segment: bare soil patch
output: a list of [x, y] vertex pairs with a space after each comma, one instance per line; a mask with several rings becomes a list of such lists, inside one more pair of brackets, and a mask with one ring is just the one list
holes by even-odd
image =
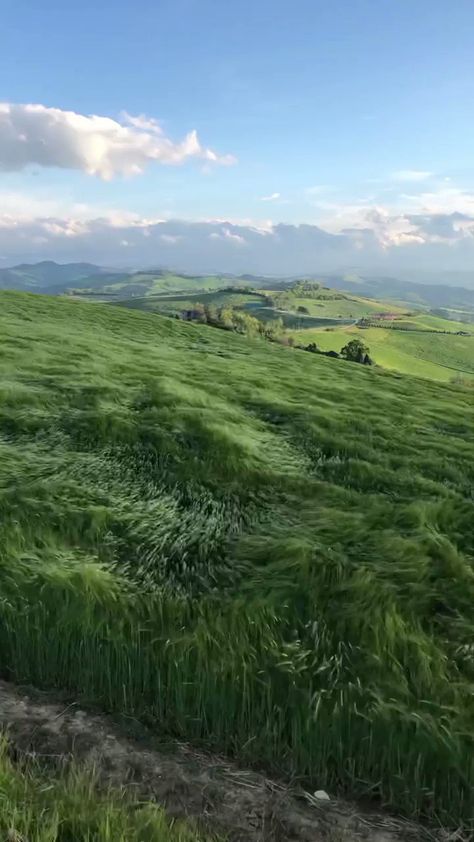
[[231, 842], [356, 842], [413, 842], [417, 840], [456, 840], [462, 837], [441, 832], [432, 833], [418, 826], [379, 814], [367, 813], [355, 805], [335, 799], [320, 801], [305, 791], [268, 778], [262, 774], [242, 769], [225, 758], [197, 750], [186, 744], [167, 741], [162, 743], [138, 723], [118, 723], [107, 716], [84, 710], [79, 704], [54, 700], [50, 695], [28, 690], [0, 681], [0, 728], [8, 734], [14, 751], [21, 757], [32, 754], [46, 764], [60, 765], [72, 759], [95, 768], [103, 784], [132, 788], [143, 798], [156, 801], [165, 807], [169, 815], [194, 821], [208, 832], [221, 834]]

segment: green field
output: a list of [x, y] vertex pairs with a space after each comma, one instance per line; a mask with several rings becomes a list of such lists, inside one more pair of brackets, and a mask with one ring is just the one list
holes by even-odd
[[[275, 294], [271, 290], [245, 293], [228, 289], [201, 292], [141, 297], [116, 302], [125, 307], [170, 315], [192, 309], [196, 302], [217, 307], [231, 307], [244, 310], [264, 323], [280, 317], [284, 327], [297, 343], [304, 345], [315, 342], [321, 350], [340, 350], [350, 338], [358, 337], [368, 344], [372, 357], [378, 365], [404, 373], [447, 382], [457, 376], [471, 378], [474, 374], [474, 330], [470, 336], [456, 336], [457, 331], [471, 332], [469, 325], [440, 317], [423, 310], [413, 311], [407, 316], [407, 311], [378, 301], [351, 296], [336, 299], [290, 298], [291, 309], [284, 310], [265, 305], [265, 296]], [[380, 322], [381, 327], [370, 327], [363, 330], [347, 323], [350, 315], [355, 319], [389, 311], [397, 315], [395, 322]], [[308, 310], [308, 315], [297, 313], [297, 308], [303, 306]], [[399, 330], [404, 326], [411, 330]], [[322, 296], [329, 291], [322, 290]]]
[[203, 291], [191, 293], [151, 295], [115, 302], [119, 306], [151, 312], [166, 314], [179, 314], [186, 310], [191, 310], [198, 303], [220, 307], [233, 307], [244, 308], [248, 305], [258, 304], [262, 300], [260, 295], [256, 293], [244, 293], [227, 289], [221, 289], [214, 291]]
[[323, 318], [348, 319], [358, 319], [364, 316], [369, 316], [374, 313], [391, 312], [400, 314], [407, 312], [407, 308], [403, 308], [377, 300], [348, 295], [341, 299], [332, 299], [321, 300], [295, 297], [294, 302], [294, 310], [299, 306], [305, 306], [311, 315]]
[[[194, 293], [208, 290], [221, 289], [230, 283], [220, 276], [190, 276], [176, 275], [172, 273], [155, 273], [140, 272], [125, 277], [117, 282], [102, 284], [100, 291], [106, 295], [113, 295], [119, 297], [156, 295], [166, 293], [177, 293], [187, 291]], [[244, 282], [238, 285], [243, 286]]]
[[474, 407], [471, 391], [334, 360], [217, 330], [116, 307], [24, 294], [0, 293], [0, 402], [0, 656], [3, 675], [13, 680], [62, 689], [138, 719], [182, 739], [192, 740], [329, 791], [368, 796], [406, 814], [469, 827], [474, 809], [473, 609], [474, 593], [473, 558]]
[[[342, 298], [324, 298], [332, 291], [322, 288], [321, 299], [294, 297], [290, 295], [286, 310], [265, 305], [265, 296], [278, 296], [278, 292], [268, 290], [252, 293], [233, 292], [230, 288], [172, 295], [166, 294], [134, 298], [118, 302], [121, 306], [158, 313], [178, 315], [185, 310], [192, 310], [196, 302], [217, 307], [231, 307], [245, 310], [264, 323], [280, 317], [284, 327], [298, 344], [306, 345], [314, 341], [322, 351], [340, 350], [350, 338], [359, 337], [368, 344], [372, 357], [378, 365], [404, 373], [437, 380], [448, 381], [458, 376], [470, 378], [474, 375], [474, 330], [471, 336], [455, 336], [457, 331], [471, 332], [469, 325], [440, 317], [424, 310], [411, 311], [379, 301], [346, 295]], [[397, 314], [395, 322], [380, 322], [380, 326], [362, 330], [348, 323], [349, 318], [357, 319], [385, 312]], [[298, 307], [305, 307], [308, 313], [302, 314], [297, 312]], [[401, 330], [402, 326], [410, 330]]]
[[442, 381], [449, 381], [458, 375], [463, 375], [470, 379], [474, 376], [474, 336], [461, 336], [439, 333], [406, 331], [378, 328], [361, 329], [354, 327], [336, 328], [329, 331], [323, 330], [297, 331], [292, 334], [299, 343], [315, 342], [321, 350], [339, 350], [352, 338], [359, 338], [369, 346], [371, 355], [377, 364], [400, 372]]

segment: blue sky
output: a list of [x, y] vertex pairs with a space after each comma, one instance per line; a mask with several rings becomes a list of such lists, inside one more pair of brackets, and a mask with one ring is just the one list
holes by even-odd
[[471, 0], [324, 0], [241, 0], [237, 3], [212, 0], [101, 0], [66, 3], [55, 0], [3, 0], [3, 45], [0, 54], [0, 101], [16, 104], [34, 103], [63, 111], [111, 118], [123, 124], [124, 112], [157, 120], [166, 137], [177, 143], [195, 128], [202, 146], [236, 158], [232, 165], [210, 164], [199, 154], [172, 166], [150, 159], [134, 177], [116, 171], [105, 179], [84, 171], [85, 165], [56, 164], [52, 155], [44, 165], [33, 153], [31, 161], [12, 163], [11, 154], [2, 168], [0, 127], [0, 193], [8, 213], [25, 214], [28, 203], [40, 216], [51, 215], [104, 214], [113, 210], [129, 212], [150, 220], [173, 217], [188, 220], [225, 219], [231, 222], [314, 224], [333, 232], [366, 225], [368, 208], [381, 208], [390, 218], [408, 214], [470, 214], [474, 207], [473, 144], [474, 44], [474, 5]]

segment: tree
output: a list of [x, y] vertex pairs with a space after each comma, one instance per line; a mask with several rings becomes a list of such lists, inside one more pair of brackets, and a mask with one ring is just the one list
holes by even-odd
[[218, 311], [216, 305], [212, 303], [205, 305], [205, 315], [207, 324], [213, 325], [217, 325], [219, 320]]
[[353, 339], [344, 346], [341, 350], [341, 356], [347, 360], [360, 363], [364, 362], [366, 355], [370, 360], [369, 353], [369, 348], [359, 339]]
[[305, 315], [309, 315], [309, 311], [308, 308], [302, 305], [301, 305], [297, 307], [297, 313]]
[[222, 327], [229, 330], [233, 329], [233, 312], [231, 308], [227, 307], [222, 307], [219, 312], [219, 321]]
[[279, 316], [279, 318], [269, 320], [265, 324], [265, 335], [267, 339], [275, 340], [283, 334], [284, 330], [283, 320]]

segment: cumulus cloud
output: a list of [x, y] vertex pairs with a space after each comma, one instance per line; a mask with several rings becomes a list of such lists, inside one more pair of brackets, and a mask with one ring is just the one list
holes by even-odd
[[433, 176], [433, 173], [429, 171], [405, 169], [406, 170], [399, 170], [392, 173], [392, 178], [394, 181], [405, 182], [422, 182], [427, 180]]
[[410, 269], [438, 270], [440, 265], [453, 270], [465, 269], [474, 264], [474, 216], [466, 218], [462, 215], [392, 215], [380, 208], [366, 213], [356, 224], [333, 234], [316, 225], [292, 225], [276, 224], [262, 229], [252, 226], [219, 221], [189, 222], [182, 220], [146, 220], [117, 212], [108, 216], [81, 218], [52, 216], [26, 219], [0, 217], [0, 253], [3, 265], [52, 258], [60, 262], [83, 260], [110, 266], [130, 265], [159, 267], [166, 266], [193, 273], [219, 272], [277, 274], [309, 273], [346, 271], [354, 267], [365, 272], [378, 271], [388, 274]]
[[180, 164], [195, 157], [208, 163], [228, 165], [236, 162], [232, 155], [220, 155], [213, 150], [202, 146], [195, 130], [190, 131], [181, 141], [176, 142], [165, 136], [158, 122], [142, 115], [137, 117], [123, 114], [120, 122], [108, 117], [93, 115], [85, 115], [37, 104], [0, 103], [0, 171], [20, 171], [32, 164], [44, 167], [55, 167], [78, 170], [107, 180], [119, 175], [129, 176], [139, 174], [152, 162], [170, 165]]
[[353, 271], [383, 271], [384, 275], [412, 271], [465, 270], [474, 265], [474, 193], [452, 187], [406, 197], [404, 208], [367, 204], [363, 201], [350, 205], [324, 204], [324, 213], [328, 215], [316, 224], [275, 224], [270, 221], [215, 219], [192, 221], [159, 217], [151, 218], [119, 209], [73, 204], [66, 206], [64, 201], [0, 191], [0, 254], [3, 265], [46, 259], [62, 261], [85, 260], [106, 265], [167, 266], [193, 273], [217, 272], [283, 274]]
[[279, 192], [275, 192], [271, 194], [270, 195], [261, 197], [260, 201], [266, 202], [270, 202], [275, 201], [279, 199], [281, 195]]
[[214, 231], [209, 235], [209, 239], [214, 240], [227, 240], [239, 244], [245, 244], [246, 242], [245, 238], [240, 234], [234, 232], [227, 227], [223, 227], [219, 232]]

